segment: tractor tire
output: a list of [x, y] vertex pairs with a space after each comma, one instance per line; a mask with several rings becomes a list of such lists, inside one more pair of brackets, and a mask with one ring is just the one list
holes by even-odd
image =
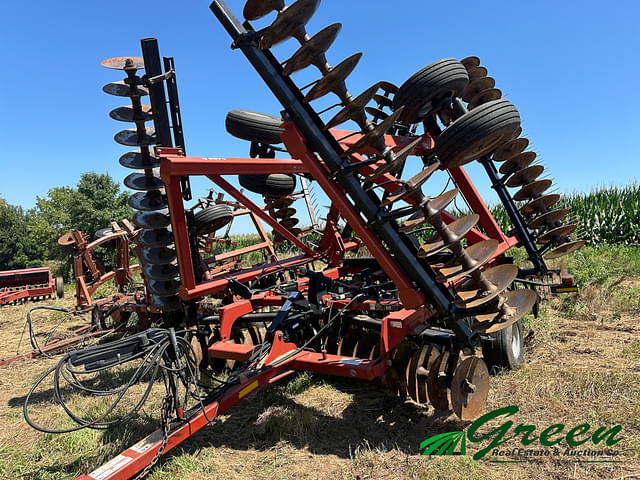
[[446, 168], [460, 166], [477, 159], [493, 151], [503, 143], [510, 139], [520, 126], [520, 116], [515, 106], [507, 100], [499, 99], [483, 104], [461, 116], [445, 129], [436, 140], [436, 154], [441, 164]]
[[196, 231], [197, 236], [207, 235], [227, 225], [233, 219], [233, 212], [229, 206], [222, 204], [218, 204], [210, 206], [199, 211], [194, 216]]
[[264, 175], [239, 175], [238, 178], [241, 186], [252, 192], [273, 197], [279, 197], [288, 195], [294, 192], [296, 185], [296, 180], [294, 175], [290, 174], [266, 174]]
[[403, 83], [394, 97], [393, 111], [404, 106], [404, 110], [400, 115], [399, 120], [410, 124], [414, 124], [420, 121], [428, 115], [434, 101], [453, 95], [461, 97], [469, 82], [468, 74], [463, 64], [453, 58], [446, 58], [433, 63], [419, 70]]
[[524, 349], [523, 328], [522, 321], [520, 320], [511, 326], [496, 332], [489, 334], [490, 339], [482, 342], [482, 349], [485, 362], [490, 372], [495, 373], [502, 369], [513, 370], [520, 368], [523, 363]]
[[58, 299], [62, 299], [64, 296], [64, 284], [63, 277], [59, 276], [56, 276], [54, 280], [55, 289], [56, 291], [56, 295]]
[[236, 137], [244, 140], [266, 144], [278, 144], [282, 142], [280, 136], [283, 131], [281, 127], [282, 123], [281, 119], [271, 115], [255, 112], [243, 110], [231, 110], [226, 117], [225, 124], [227, 132]]

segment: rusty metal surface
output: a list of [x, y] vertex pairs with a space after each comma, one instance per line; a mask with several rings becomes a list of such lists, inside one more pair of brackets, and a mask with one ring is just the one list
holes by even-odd
[[482, 359], [474, 356], [462, 360], [456, 367], [452, 381], [451, 388], [451, 402], [453, 410], [461, 420], [472, 420], [478, 417], [487, 400], [490, 385], [488, 368]]
[[283, 75], [288, 76], [313, 64], [326, 62], [324, 54], [332, 45], [340, 31], [342, 26], [340, 23], [335, 23], [323, 29], [303, 44], [301, 48], [295, 52], [291, 58], [287, 60], [283, 71]]
[[349, 57], [334, 67], [317, 82], [304, 97], [304, 102], [309, 102], [319, 98], [333, 91], [341, 91], [346, 90], [344, 83], [345, 80], [356, 67], [362, 56], [362, 51]]

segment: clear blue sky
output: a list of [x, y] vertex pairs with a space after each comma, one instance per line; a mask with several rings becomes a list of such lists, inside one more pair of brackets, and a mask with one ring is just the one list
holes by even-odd
[[[380, 79], [399, 84], [422, 66], [445, 57], [479, 56], [505, 94], [520, 110], [524, 128], [562, 191], [583, 190], [602, 184], [621, 184], [640, 177], [640, 91], [637, 84], [640, 77], [638, 24], [640, 1], [443, 2], [439, 1], [325, 0], [307, 28], [312, 34], [330, 23], [341, 21], [344, 27], [328, 56], [333, 65], [359, 50], [365, 55], [347, 83], [351, 91], [356, 94]], [[208, 1], [136, 1], [112, 0], [108, 2], [81, 1], [51, 2], [4, 2], [0, 25], [2, 45], [0, 95], [3, 113], [0, 126], [1, 156], [0, 193], [8, 202], [30, 207], [53, 186], [74, 185], [83, 171], [108, 172], [120, 182], [128, 172], [118, 164], [118, 157], [127, 150], [113, 142], [113, 134], [123, 126], [107, 117], [108, 111], [124, 102], [101, 92], [102, 85], [121, 78], [120, 72], [101, 68], [99, 61], [112, 56], [139, 55], [139, 38], [150, 36], [158, 37], [162, 55], [175, 55], [188, 153], [203, 156], [247, 156], [248, 145], [224, 132], [225, 112], [236, 107], [277, 114], [279, 105], [240, 52], [229, 50], [230, 40], [208, 8]], [[483, 193], [488, 191], [483, 173], [471, 170]], [[295, 42], [276, 49], [277, 56], [284, 61]], [[245, 2], [230, 0], [231, 7], [239, 15]], [[295, 78], [301, 85], [315, 69]]]

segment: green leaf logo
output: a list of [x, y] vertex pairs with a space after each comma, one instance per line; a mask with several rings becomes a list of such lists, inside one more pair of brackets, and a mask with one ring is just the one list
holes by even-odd
[[424, 449], [423, 455], [453, 455], [458, 444], [460, 444], [460, 455], [466, 455], [466, 433], [463, 431], [455, 431], [453, 432], [448, 432], [436, 435], [424, 440], [420, 445], [420, 450]]

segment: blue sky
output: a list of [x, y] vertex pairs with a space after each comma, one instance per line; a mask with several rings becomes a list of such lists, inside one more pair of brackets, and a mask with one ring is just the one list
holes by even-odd
[[[307, 27], [311, 35], [330, 23], [341, 21], [344, 28], [327, 56], [333, 65], [359, 50], [365, 54], [347, 84], [355, 95], [380, 79], [399, 85], [417, 69], [440, 58], [478, 55], [505, 94], [520, 110], [525, 130], [562, 191], [585, 190], [601, 184], [622, 184], [640, 177], [640, 112], [637, 21], [640, 15], [640, 3], [636, 1], [441, 2], [362, 0], [343, 1], [325, 0]], [[190, 155], [246, 157], [249, 145], [228, 135], [224, 128], [225, 112], [236, 107], [277, 114], [281, 108], [240, 52], [229, 50], [230, 40], [204, 2], [135, 1], [113, 0], [109, 2], [5, 2], [0, 20], [3, 65], [0, 86], [3, 113], [0, 128], [1, 153], [0, 195], [11, 203], [30, 207], [53, 186], [74, 185], [83, 171], [108, 172], [120, 182], [129, 172], [118, 165], [118, 157], [127, 150], [113, 141], [113, 136], [122, 126], [108, 117], [108, 111], [124, 102], [101, 92], [102, 85], [121, 78], [120, 72], [101, 68], [99, 61], [112, 56], [139, 55], [139, 38], [150, 36], [158, 37], [162, 54], [176, 58], [187, 149]], [[483, 172], [472, 166], [469, 170], [484, 195], [490, 192]], [[290, 42], [274, 50], [280, 60], [287, 59], [297, 43]], [[315, 78], [316, 71], [312, 68], [295, 78], [300, 86]], [[239, 16], [244, 2], [230, 0], [229, 4]], [[205, 194], [205, 183], [197, 183], [199, 194]]]

